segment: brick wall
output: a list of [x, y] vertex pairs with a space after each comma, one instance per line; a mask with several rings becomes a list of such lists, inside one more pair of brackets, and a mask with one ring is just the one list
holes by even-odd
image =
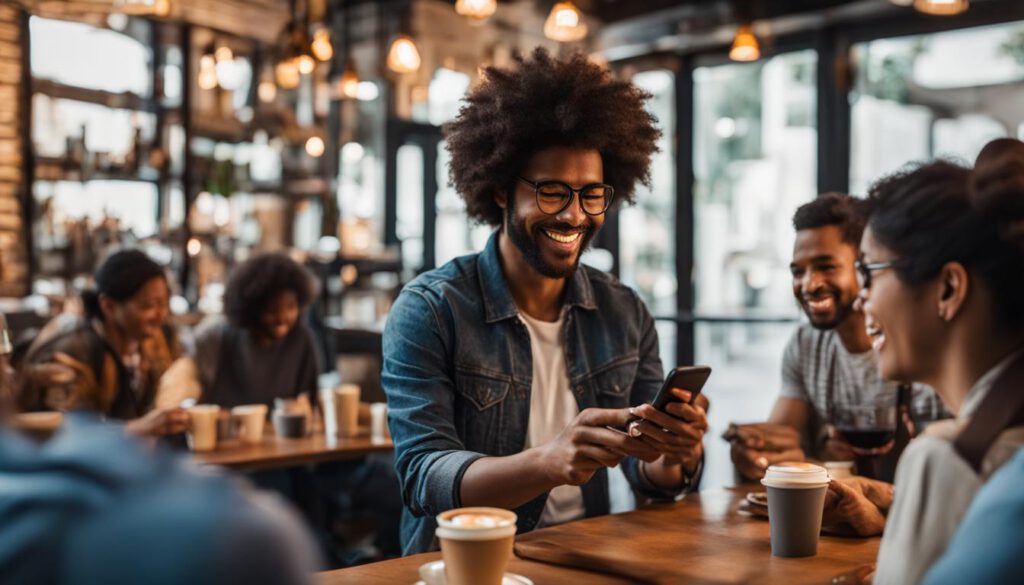
[[23, 167], [24, 140], [28, 140], [30, 136], [28, 129], [22, 127], [21, 95], [23, 74], [22, 36], [29, 33], [22, 28], [21, 12], [19, 8], [4, 4], [0, 8], [0, 296], [20, 296], [27, 291], [27, 258], [24, 242], [21, 200], [27, 188], [27, 179]]

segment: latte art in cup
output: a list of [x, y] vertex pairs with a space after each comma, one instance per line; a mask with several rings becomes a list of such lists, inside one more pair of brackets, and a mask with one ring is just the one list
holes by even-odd
[[510, 519], [487, 514], [462, 513], [450, 518], [452, 527], [465, 528], [476, 528], [481, 529], [513, 525], [514, 521]]
[[446, 511], [436, 517], [439, 526], [436, 531], [445, 565], [446, 585], [500, 585], [512, 552], [513, 542], [516, 531], [516, 513], [498, 508], [471, 507]]

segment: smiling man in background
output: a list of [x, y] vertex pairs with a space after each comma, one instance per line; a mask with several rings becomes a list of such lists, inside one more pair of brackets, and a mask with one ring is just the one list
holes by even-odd
[[[919, 385], [900, 390], [898, 384], [881, 378], [863, 314], [855, 304], [859, 288], [855, 264], [866, 219], [865, 203], [846, 194], [827, 193], [798, 208], [793, 219], [796, 236], [791, 264], [794, 295], [809, 322], [800, 325], [787, 344], [783, 358], [782, 389], [766, 424], [733, 426], [727, 436], [732, 442], [732, 458], [739, 472], [750, 480], [762, 477], [768, 465], [787, 460], [798, 460], [808, 457], [824, 460], [851, 460], [864, 453], [852, 448], [835, 429], [834, 425], [842, 409], [862, 405], [883, 405], [897, 401], [905, 403], [912, 422], [919, 426], [948, 415], [932, 389]], [[891, 480], [902, 444], [894, 448], [883, 449], [876, 479]]]
[[[405, 509], [401, 523], [405, 553], [437, 549], [434, 515], [459, 506], [493, 506], [516, 510], [521, 531], [610, 512], [607, 469], [619, 465], [635, 490], [650, 498], [674, 497], [695, 484], [703, 457], [702, 436], [708, 425], [703, 405], [671, 404], [663, 413], [650, 406], [663, 377], [654, 320], [635, 292], [604, 273], [579, 263], [582, 255], [615, 203], [633, 201], [636, 182], [648, 180], [650, 160], [659, 133], [643, 105], [648, 96], [633, 85], [616, 79], [580, 54], [562, 62], [540, 48], [510, 69], [488, 68], [486, 79], [469, 96], [456, 121], [446, 129], [451, 159], [451, 180], [465, 201], [469, 218], [498, 227], [483, 252], [459, 258], [407, 284], [391, 311], [384, 334], [383, 380]], [[607, 427], [623, 427], [635, 416], [642, 418], [637, 438]]]

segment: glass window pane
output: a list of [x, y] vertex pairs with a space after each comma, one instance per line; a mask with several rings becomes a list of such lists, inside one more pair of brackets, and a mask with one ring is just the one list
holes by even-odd
[[669, 71], [651, 71], [636, 74], [631, 81], [654, 96], [647, 103], [648, 110], [657, 118], [662, 135], [658, 142], [659, 151], [653, 157], [651, 167], [651, 187], [637, 185], [637, 202], [634, 206], [620, 208], [620, 276], [622, 281], [636, 289], [655, 315], [671, 315], [675, 313], [677, 284], [675, 276], [675, 153], [674, 144], [675, 108], [674, 75]]
[[815, 51], [803, 51], [749, 64], [733, 64], [695, 69], [695, 292], [697, 313], [764, 313], [797, 315], [790, 288], [789, 264], [793, 238], [791, 219], [796, 207], [816, 196], [816, 152], [817, 144], [815, 74], [817, 57]]
[[482, 250], [494, 228], [471, 221], [466, 215], [464, 201], [447, 179], [450, 155], [443, 141], [438, 143], [437, 174], [439, 181], [436, 203], [435, 259], [438, 267], [456, 257]]
[[[113, 181], [98, 180], [86, 182], [68, 181], [35, 183], [34, 190], [41, 213], [49, 215], [40, 218], [41, 223], [36, 229], [50, 234], [64, 230], [64, 221], [88, 219], [93, 227], [105, 220], [115, 220], [122, 229], [131, 230], [136, 237], [145, 237], [157, 234], [157, 186], [153, 183], [138, 181]], [[119, 229], [111, 231], [117, 234]]]
[[985, 142], [1000, 136], [1024, 137], [1024, 111], [1019, 106], [1024, 100], [1024, 24], [1019, 22], [930, 34], [878, 40], [854, 45], [851, 52], [857, 74], [851, 97], [851, 192], [864, 193], [872, 182], [912, 161], [948, 156], [971, 164]]
[[71, 86], [116, 92], [130, 92], [143, 97], [151, 96], [152, 77], [149, 70], [150, 50], [132, 37], [111, 30], [94, 27], [86, 24], [32, 17], [29, 22], [31, 39], [31, 67], [33, 76], [40, 79], [47, 79]]
[[42, 94], [34, 94], [33, 99], [33, 140], [37, 155], [45, 157], [61, 157], [66, 155], [68, 139], [85, 137], [85, 150], [90, 153], [106, 153], [120, 163], [133, 147], [136, 128], [140, 130], [143, 143], [149, 143], [155, 134], [155, 117], [152, 113], [110, 108], [101, 105], [64, 99], [54, 99]]
[[458, 112], [461, 101], [470, 85], [470, 79], [468, 75], [444, 68], [438, 68], [428, 87], [428, 117], [431, 124], [439, 126], [455, 118]]
[[712, 365], [714, 371], [705, 389], [713, 405], [708, 414], [710, 429], [705, 436], [705, 470], [702, 485], [704, 489], [735, 485], [739, 480], [734, 475], [729, 444], [720, 438], [730, 422], [754, 422], [766, 420], [777, 397], [781, 380], [781, 359], [784, 346], [795, 326], [788, 323], [720, 323], [698, 322], [695, 326], [695, 358], [697, 363]]
[[396, 234], [401, 244], [403, 267], [414, 272], [423, 267], [423, 190], [424, 158], [422, 149], [419, 145], [406, 144], [398, 148], [396, 170], [398, 183]]
[[793, 324], [748, 322], [724, 323], [700, 322], [700, 315], [755, 316], [765, 314], [798, 317], [798, 311], [792, 297], [788, 267], [794, 234], [790, 222], [796, 207], [816, 196], [816, 151], [817, 145], [815, 76], [817, 56], [813, 50], [782, 55], [754, 63], [701, 67], [694, 71], [695, 95], [695, 311], [698, 316], [694, 342], [697, 362], [714, 364], [716, 372], [707, 386], [715, 406], [710, 412], [704, 488], [735, 484], [727, 443], [719, 437], [730, 421], [764, 420], [777, 395], [783, 347], [793, 329]]

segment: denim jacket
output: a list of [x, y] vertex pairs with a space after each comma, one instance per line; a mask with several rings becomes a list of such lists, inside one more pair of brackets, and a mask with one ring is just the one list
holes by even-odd
[[[402, 539], [406, 555], [437, 549], [435, 515], [460, 506], [460, 483], [467, 467], [480, 457], [512, 455], [521, 452], [526, 444], [533, 370], [530, 339], [510, 293], [499, 260], [496, 232], [481, 253], [460, 257], [435, 270], [420, 275], [403, 289], [391, 310], [384, 330], [382, 383], [388, 400], [390, 429], [395, 446], [396, 466], [403, 496]], [[580, 410], [591, 407], [622, 408], [651, 401], [662, 382], [663, 373], [653, 318], [635, 292], [603, 272], [581, 265], [569, 282], [563, 310], [566, 360], [570, 386]], [[581, 487], [587, 517], [609, 513], [608, 476], [603, 468]], [[629, 457], [621, 463], [625, 476], [642, 496], [660, 499], [676, 496], [652, 485], [638, 470], [638, 460]], [[543, 511], [547, 493], [517, 508], [519, 533], [534, 529]]]

